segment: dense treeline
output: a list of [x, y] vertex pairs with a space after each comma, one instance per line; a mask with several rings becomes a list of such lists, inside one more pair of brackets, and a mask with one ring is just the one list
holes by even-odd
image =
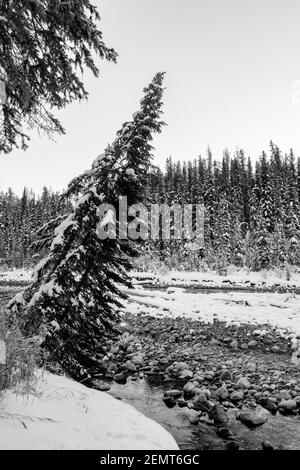
[[[196, 160], [185, 162], [173, 162], [171, 157], [167, 158], [165, 169], [153, 168], [148, 177], [147, 199], [154, 203], [168, 204], [205, 203], [205, 245], [203, 250], [190, 251], [188, 239], [151, 241], [143, 245], [146, 253], [144, 268], [151, 268], [157, 262], [178, 269], [201, 269], [208, 267], [225, 273], [228, 265], [245, 266], [254, 270], [267, 269], [275, 267], [286, 268], [300, 265], [300, 159], [295, 157], [292, 150], [288, 153], [282, 153], [278, 147], [271, 142], [268, 153], [263, 152], [259, 159], [253, 161], [241, 150], [232, 155], [225, 149], [222, 159], [214, 159], [209, 148], [206, 157], [199, 156]], [[21, 198], [17, 196], [9, 189], [5, 194], [0, 192], [0, 260], [9, 266], [21, 266], [32, 263], [42, 254], [30, 249], [36, 238], [36, 231], [52, 219], [71, 211], [72, 207], [70, 201], [61, 198], [60, 194], [44, 188], [40, 197], [25, 189]], [[139, 261], [139, 267], [144, 265]]]
[[10, 267], [19, 267], [34, 264], [34, 252], [30, 248], [36, 237], [36, 233], [38, 229], [51, 219], [70, 211], [71, 206], [68, 200], [60, 201], [60, 194], [52, 191], [44, 187], [41, 196], [37, 196], [31, 191], [25, 188], [21, 197], [18, 197], [10, 188], [6, 193], [0, 192], [0, 254], [1, 264]]
[[171, 157], [167, 159], [164, 171], [158, 168], [153, 171], [149, 177], [149, 195], [152, 203], [205, 203], [205, 248], [195, 253], [189, 250], [187, 243], [174, 240], [154, 242], [150, 242], [148, 257], [158, 257], [170, 266], [182, 269], [197, 269], [205, 265], [224, 272], [228, 265], [245, 266], [255, 270], [300, 264], [300, 229], [299, 225], [300, 207], [300, 158], [296, 159], [292, 150], [284, 155], [278, 147], [271, 142], [268, 154], [264, 152], [255, 163], [241, 150], [232, 155], [225, 149], [222, 159], [215, 160], [209, 148], [205, 158], [200, 156], [193, 161], [173, 163]]

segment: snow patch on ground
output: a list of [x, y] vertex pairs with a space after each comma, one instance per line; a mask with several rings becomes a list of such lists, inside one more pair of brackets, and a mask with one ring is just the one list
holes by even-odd
[[4, 271], [0, 271], [0, 282], [3, 283], [8, 282], [6, 283], [19, 282], [30, 282], [32, 278], [32, 272], [31, 270], [21, 269], [11, 269], [13, 270]]
[[172, 436], [162, 427], [157, 423], [146, 417], [131, 406], [120, 401], [103, 392], [88, 388], [67, 378], [46, 373], [38, 372], [38, 385], [34, 395], [21, 395], [6, 390], [0, 404], [0, 449], [82, 449], [111, 450], [115, 449], [176, 450], [178, 446]]

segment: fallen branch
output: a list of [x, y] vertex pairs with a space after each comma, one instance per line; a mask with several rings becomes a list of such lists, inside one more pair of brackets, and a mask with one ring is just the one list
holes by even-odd
[[157, 291], [149, 291], [142, 289], [139, 290], [131, 289], [124, 287], [119, 287], [119, 290], [123, 293], [127, 295], [132, 295], [136, 297], [146, 297], [157, 298], [161, 298], [165, 300], [175, 300], [175, 297], [170, 295], [171, 294], [164, 293]]
[[284, 306], [276, 304], [270, 304], [270, 306], [283, 309], [287, 309], [289, 307], [285, 306]]
[[246, 301], [242, 300], [226, 299], [218, 299], [227, 303], [234, 303], [243, 305], [247, 306], [251, 306], [247, 300]]

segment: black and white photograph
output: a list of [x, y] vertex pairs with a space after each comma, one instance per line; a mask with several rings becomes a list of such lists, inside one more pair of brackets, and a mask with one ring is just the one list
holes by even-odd
[[300, 451], [300, 0], [0, 0], [0, 451], [55, 451], [78, 451], [78, 457], [92, 455], [97, 467], [102, 464], [136, 468], [137, 464], [201, 465], [201, 457], [214, 451], [272, 451]]

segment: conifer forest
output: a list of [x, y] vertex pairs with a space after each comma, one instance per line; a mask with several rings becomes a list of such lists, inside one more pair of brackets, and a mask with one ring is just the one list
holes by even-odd
[[[91, 469], [105, 464], [135, 469], [140, 465], [214, 466], [215, 450], [222, 450], [222, 464], [232, 466], [239, 454], [244, 462], [248, 450], [259, 460], [264, 453], [270, 467], [280, 454], [268, 451], [300, 450], [300, 60], [300, 0], [229, 0], [0, 0], [0, 455], [10, 466], [83, 465]], [[43, 450], [43, 454], [11, 452]]]

